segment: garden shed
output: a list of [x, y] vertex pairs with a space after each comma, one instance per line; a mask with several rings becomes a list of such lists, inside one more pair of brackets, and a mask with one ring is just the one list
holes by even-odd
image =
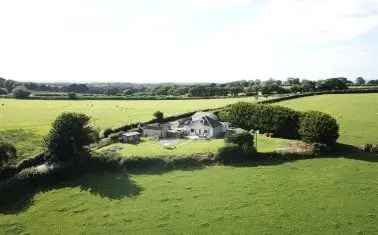
[[127, 143], [138, 144], [140, 141], [140, 135], [142, 135], [138, 132], [133, 131], [135, 132], [128, 132], [121, 134], [120, 139], [121, 142], [123, 143]]

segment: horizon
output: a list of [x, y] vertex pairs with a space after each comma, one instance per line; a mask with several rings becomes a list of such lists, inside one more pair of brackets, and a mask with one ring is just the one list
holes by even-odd
[[302, 79], [317, 80], [335, 77], [346, 77], [353, 81], [360, 76], [368, 80], [378, 79], [378, 69], [375, 63], [378, 51], [378, 0], [312, 1], [280, 0], [184, 0], [179, 2], [171, 0], [154, 1], [146, 0], [136, 2], [72, 0], [62, 2], [58, 1], [38, 0], [32, 1], [0, 1], [0, 28], [4, 36], [0, 38], [0, 77], [23, 82], [58, 83], [133, 83], [137, 84], [184, 83], [224, 83], [242, 80], [267, 80], [271, 78], [284, 81], [289, 77], [297, 77]]

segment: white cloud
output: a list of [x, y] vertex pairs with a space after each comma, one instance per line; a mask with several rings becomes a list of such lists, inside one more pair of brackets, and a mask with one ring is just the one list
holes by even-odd
[[266, 79], [270, 77], [283, 78], [297, 74], [303, 77], [315, 78], [343, 72], [343, 68], [347, 68], [346, 75], [378, 73], [377, 69], [372, 64], [378, 47], [371, 45], [359, 46], [354, 40], [368, 34], [378, 27], [378, 0], [372, 0], [300, 0], [270, 0], [266, 1], [248, 0], [194, 0], [175, 1], [171, 0], [130, 2], [87, 1], [57, 1], [37, 0], [32, 3], [28, 1], [0, 1], [0, 29], [2, 33], [0, 40], [0, 76], [21, 80], [38, 80], [51, 81], [55, 80], [98, 81], [156, 82], [173, 81], [183, 82], [194, 81], [222, 81], [249, 78]]

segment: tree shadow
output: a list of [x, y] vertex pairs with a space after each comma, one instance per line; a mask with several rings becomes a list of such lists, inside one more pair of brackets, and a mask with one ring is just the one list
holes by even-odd
[[36, 194], [43, 192], [48, 192], [52, 190], [57, 190], [65, 188], [71, 188], [80, 187], [81, 191], [86, 191], [94, 195], [113, 200], [120, 200], [127, 197], [136, 197], [143, 189], [124, 171], [118, 171], [114, 172], [102, 171], [104, 172], [86, 173], [80, 175], [60, 176], [51, 176], [48, 182], [23, 182], [12, 184], [8, 189], [1, 191], [0, 204], [0, 214], [18, 214], [28, 209], [33, 203], [33, 199]]
[[320, 155], [307, 155], [299, 154], [261, 153], [251, 156], [246, 156], [239, 148], [231, 147], [222, 148], [217, 155], [183, 157], [179, 158], [169, 159], [163, 157], [145, 158], [134, 158], [128, 159], [124, 158], [108, 159], [104, 157], [96, 161], [98, 166], [102, 166], [93, 171], [88, 173], [76, 173], [64, 172], [64, 176], [53, 176], [54, 178], [49, 177], [48, 182], [22, 182], [14, 187], [10, 187], [7, 191], [2, 191], [0, 197], [0, 214], [17, 214], [27, 209], [32, 205], [35, 194], [42, 192], [70, 187], [72, 188], [77, 187], [94, 195], [113, 200], [119, 200], [128, 197], [134, 197], [139, 195], [143, 188], [137, 184], [129, 175], [161, 175], [173, 170], [188, 171], [194, 171], [204, 169], [208, 166], [218, 164], [236, 167], [250, 167], [280, 165], [285, 163], [308, 159], [335, 158], [344, 158], [372, 162], [378, 162], [378, 154], [370, 153], [365, 153], [355, 146], [343, 144], [337, 144], [332, 152]]

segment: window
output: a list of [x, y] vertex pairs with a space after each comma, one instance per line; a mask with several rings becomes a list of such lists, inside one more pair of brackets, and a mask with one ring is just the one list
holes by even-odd
[[191, 131], [192, 134], [194, 131], [194, 129], [189, 130]]
[[204, 130], [204, 133], [207, 134], [208, 132], [208, 130]]

